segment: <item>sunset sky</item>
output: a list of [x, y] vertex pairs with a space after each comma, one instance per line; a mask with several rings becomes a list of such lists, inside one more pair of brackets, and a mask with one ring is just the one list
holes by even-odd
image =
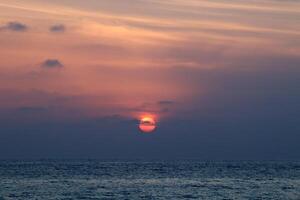
[[[300, 159], [300, 1], [292, 0], [109, 0], [0, 0], [0, 158], [146, 158], [247, 159]], [[158, 127], [152, 134], [143, 134], [138, 129], [139, 120], [145, 115], [154, 117]]]

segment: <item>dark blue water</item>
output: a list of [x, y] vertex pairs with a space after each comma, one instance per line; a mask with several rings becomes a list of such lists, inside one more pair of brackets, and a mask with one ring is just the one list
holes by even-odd
[[90, 161], [38, 161], [34, 162], [16, 161], [0, 161], [0, 200], [17, 199], [62, 199], [148, 199], [273, 199], [300, 199], [300, 162], [198, 162], [194, 161], [162, 162], [112, 162]]

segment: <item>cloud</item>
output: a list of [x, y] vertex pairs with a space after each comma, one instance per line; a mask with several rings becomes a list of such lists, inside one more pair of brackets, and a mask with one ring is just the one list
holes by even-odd
[[28, 30], [28, 29], [27, 25], [23, 24], [19, 22], [8, 22], [7, 24], [1, 27], [0, 26], [0, 30], [7, 30], [19, 32], [23, 32], [27, 30]]
[[162, 105], [171, 105], [175, 103], [174, 101], [166, 100], [161, 100], [163, 101], [158, 101], [157, 104]]
[[66, 28], [65, 25], [61, 24], [57, 24], [55, 25], [54, 25], [49, 28], [50, 32], [59, 33], [65, 32]]
[[44, 61], [41, 66], [45, 68], [60, 68], [64, 67], [63, 65], [59, 60], [55, 59], [48, 59]]

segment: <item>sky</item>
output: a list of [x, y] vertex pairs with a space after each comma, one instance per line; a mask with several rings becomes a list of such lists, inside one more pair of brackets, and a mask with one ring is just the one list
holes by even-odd
[[[300, 0], [131, 0], [0, 0], [0, 159], [80, 158], [103, 159], [190, 159], [213, 160], [300, 160]], [[155, 132], [144, 134], [138, 129], [139, 121], [144, 116], [154, 117], [157, 126]]]

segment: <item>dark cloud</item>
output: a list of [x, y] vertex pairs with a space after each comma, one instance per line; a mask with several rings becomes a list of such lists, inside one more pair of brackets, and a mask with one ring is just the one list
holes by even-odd
[[61, 68], [65, 66], [59, 61], [60, 60], [55, 59], [48, 59], [44, 61], [41, 66], [45, 68]]
[[19, 32], [23, 32], [27, 30], [28, 30], [28, 29], [27, 25], [23, 24], [19, 22], [8, 22], [7, 24], [1, 27], [0, 26], [0, 30], [7, 30]]
[[65, 25], [61, 24], [56, 24], [58, 25], [54, 25], [49, 28], [50, 32], [58, 33], [65, 32], [66, 28]]

